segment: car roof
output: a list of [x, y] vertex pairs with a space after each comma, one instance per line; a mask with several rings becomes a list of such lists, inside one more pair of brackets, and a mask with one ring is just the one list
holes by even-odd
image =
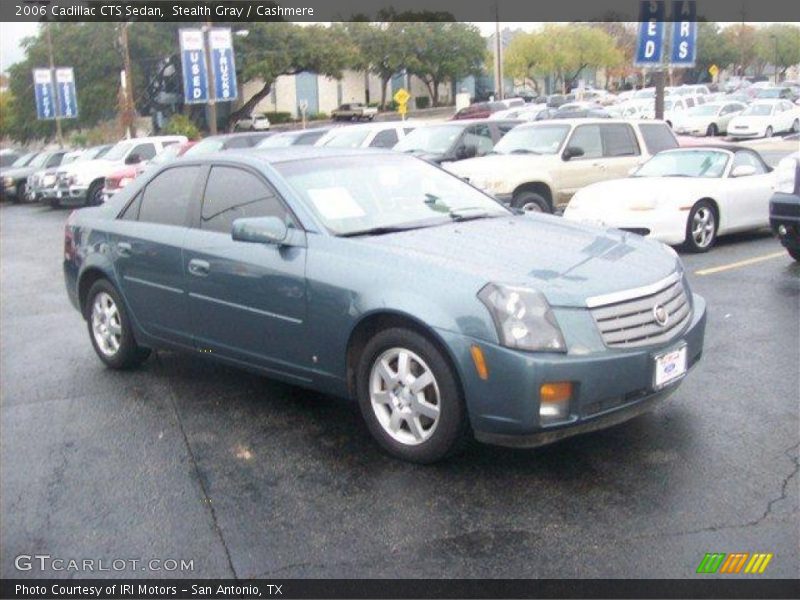
[[325, 158], [331, 158], [376, 156], [381, 154], [401, 157], [408, 155], [373, 148], [367, 149], [355, 149], [333, 148], [321, 146], [294, 146], [271, 148], [261, 148], [255, 147], [249, 148], [233, 149], [222, 152], [216, 152], [194, 157], [186, 157], [193, 161], [196, 160], [206, 162], [220, 161], [225, 162], [237, 157], [250, 161], [254, 160], [266, 164], [277, 164], [299, 160], [311, 160]]
[[744, 150], [758, 154], [758, 152], [752, 148], [747, 147], [731, 143], [708, 143], [699, 145], [686, 147], [682, 147], [665, 150], [665, 152], [672, 152], [685, 150], [686, 151], [709, 150], [719, 150], [728, 151], [733, 153]]

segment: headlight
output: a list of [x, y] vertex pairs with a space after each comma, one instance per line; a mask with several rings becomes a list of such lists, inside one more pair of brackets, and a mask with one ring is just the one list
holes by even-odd
[[796, 159], [788, 157], [780, 161], [775, 171], [775, 176], [774, 191], [790, 194], [794, 192], [796, 186], [797, 166]]
[[133, 181], [133, 178], [129, 177], [124, 177], [119, 180], [118, 185], [119, 188], [123, 188], [129, 184]]
[[43, 177], [42, 181], [42, 185], [45, 187], [49, 187], [53, 186], [56, 182], [56, 176], [51, 174], [48, 174]]
[[11, 177], [4, 177], [2, 181], [3, 181], [3, 186], [6, 187], [12, 187], [14, 184], [14, 179]]
[[567, 348], [561, 331], [549, 304], [542, 293], [522, 287], [489, 283], [479, 292], [478, 297], [488, 309], [493, 318], [501, 345], [521, 350], [536, 351], [567, 352]]

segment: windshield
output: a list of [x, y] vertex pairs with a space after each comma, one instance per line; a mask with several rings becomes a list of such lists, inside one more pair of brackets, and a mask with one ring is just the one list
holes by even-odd
[[497, 144], [494, 148], [494, 153], [502, 154], [523, 153], [552, 154], [557, 153], [570, 129], [569, 125], [538, 125], [527, 127], [517, 127], [508, 132]]
[[208, 138], [196, 144], [186, 151], [183, 156], [196, 156], [216, 152], [222, 150], [225, 142], [219, 138]]
[[43, 166], [46, 162], [50, 155], [50, 154], [44, 152], [37, 155], [27, 166], [32, 167], [39, 167]]
[[360, 148], [369, 133], [369, 131], [365, 129], [343, 129], [342, 131], [331, 134], [331, 137], [322, 145], [331, 147], [346, 148]]
[[293, 134], [282, 135], [278, 134], [273, 136], [268, 137], [259, 142], [255, 147], [262, 148], [271, 148], [288, 147], [294, 144], [298, 136]]
[[377, 229], [408, 229], [445, 224], [469, 215], [479, 218], [510, 215], [509, 211], [495, 201], [458, 178], [422, 160], [398, 154], [358, 158], [336, 157], [313, 160], [298, 160], [279, 163], [274, 165], [289, 184], [315, 213], [330, 232], [337, 235], [355, 235]]
[[682, 150], [659, 153], [644, 164], [635, 172], [634, 177], [694, 177], [717, 178], [721, 177], [729, 159], [728, 154], [720, 151], [702, 150]]
[[742, 116], [769, 116], [772, 111], [772, 106], [768, 104], [755, 104], [750, 106], [741, 113]]
[[394, 150], [402, 152], [422, 152], [434, 154], [445, 154], [452, 146], [463, 130], [463, 127], [456, 125], [443, 125], [441, 126], [422, 127], [414, 130], [394, 146]]
[[686, 114], [690, 116], [713, 116], [717, 115], [721, 107], [717, 105], [704, 105], [689, 109]]
[[29, 153], [23, 155], [16, 160], [12, 163], [11, 167], [17, 168], [26, 166], [36, 155], [36, 153]]
[[107, 152], [103, 158], [112, 161], [118, 161], [122, 160], [133, 146], [133, 142], [120, 142], [115, 145]]
[[766, 89], [761, 89], [757, 91], [756, 96], [758, 98], [781, 98], [781, 92], [784, 91], [779, 88], [764, 88]]

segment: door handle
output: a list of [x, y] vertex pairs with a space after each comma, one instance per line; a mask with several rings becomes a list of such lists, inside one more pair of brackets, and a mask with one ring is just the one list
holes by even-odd
[[132, 250], [132, 244], [125, 242], [119, 242], [116, 246], [117, 252], [119, 256], [127, 257], [131, 256]]
[[188, 264], [188, 270], [192, 275], [200, 277], [204, 277], [208, 275], [210, 271], [210, 263], [206, 261], [197, 259], [191, 259]]

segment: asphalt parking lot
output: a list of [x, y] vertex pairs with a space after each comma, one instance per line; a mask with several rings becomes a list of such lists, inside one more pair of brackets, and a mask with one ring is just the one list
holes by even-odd
[[[67, 301], [60, 269], [66, 211], [40, 206], [0, 205], [0, 549], [0, 576], [13, 577], [116, 575], [230, 577], [692, 577], [705, 552], [774, 552], [767, 576], [796, 578], [800, 564], [798, 428], [800, 373], [800, 269], [767, 232], [724, 239], [707, 255], [683, 255], [693, 288], [708, 300], [709, 314], [704, 358], [669, 402], [655, 412], [618, 427], [534, 450], [513, 450], [474, 444], [457, 458], [428, 468], [406, 464], [383, 455], [371, 440], [354, 405], [207, 362], [200, 357], [160, 352], [133, 373], [107, 371], [93, 353], [83, 321]], [[192, 572], [80, 573], [14, 569], [14, 558], [21, 554], [44, 554], [67, 559], [192, 559]]]

